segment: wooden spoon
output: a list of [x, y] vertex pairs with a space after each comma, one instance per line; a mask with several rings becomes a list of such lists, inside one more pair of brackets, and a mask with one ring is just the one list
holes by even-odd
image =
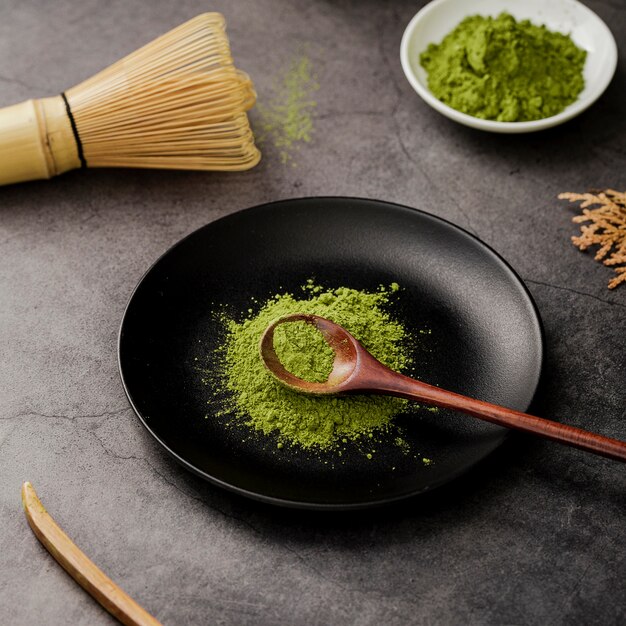
[[[352, 335], [339, 325], [323, 317], [307, 314], [293, 314], [278, 319], [265, 330], [260, 343], [261, 357], [266, 367], [281, 383], [294, 390], [318, 395], [363, 393], [392, 395], [444, 408], [451, 409], [503, 426], [531, 433], [603, 456], [626, 462], [626, 443], [574, 427], [538, 417], [448, 391], [405, 376], [388, 368], [372, 356]], [[335, 353], [334, 366], [326, 382], [318, 383], [305, 381], [288, 372], [281, 363], [274, 349], [274, 330], [278, 325], [302, 320], [317, 328]]]

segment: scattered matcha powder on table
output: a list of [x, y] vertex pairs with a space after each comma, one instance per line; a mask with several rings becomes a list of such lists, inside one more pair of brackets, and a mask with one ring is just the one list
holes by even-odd
[[[300, 298], [288, 293], [277, 295], [267, 301], [257, 313], [251, 313], [241, 322], [220, 314], [220, 318], [226, 329], [226, 340], [218, 355], [221, 385], [225, 393], [223, 413], [232, 414], [254, 429], [265, 434], [275, 433], [278, 437], [278, 447], [282, 448], [285, 443], [309, 448], [330, 449], [348, 441], [371, 436], [374, 431], [386, 428], [393, 416], [405, 410], [408, 401], [387, 396], [348, 396], [321, 397], [294, 392], [276, 381], [263, 365], [259, 352], [260, 337], [269, 324], [282, 316], [294, 313], [305, 313], [323, 316], [341, 325], [351, 333], [380, 361], [395, 370], [406, 371], [411, 362], [409, 354], [409, 337], [403, 326], [389, 315], [386, 309], [392, 294], [400, 289], [397, 283], [372, 293], [343, 287], [327, 291], [309, 280]], [[296, 352], [310, 352], [323, 348], [318, 341], [325, 342], [317, 330], [307, 325], [313, 332], [304, 332], [293, 323], [280, 326], [285, 333], [296, 330], [295, 336], [278, 336], [277, 355], [290, 361], [290, 370], [306, 379], [325, 379], [332, 367], [332, 350], [313, 362], [297, 358]]]
[[551, 31], [544, 26], [536, 26], [527, 20], [517, 21], [509, 13], [502, 13], [496, 18], [475, 15], [466, 18], [438, 44], [431, 44], [420, 56], [421, 65], [428, 71], [428, 88], [441, 101], [457, 110], [479, 118], [507, 122], [517, 122], [541, 119], [555, 115], [577, 99], [584, 86], [583, 70], [587, 53], [575, 45], [569, 35]]
[[313, 130], [313, 122], [312, 113], [317, 104], [312, 94], [320, 88], [313, 73], [311, 61], [307, 56], [303, 55], [293, 60], [279, 82], [274, 89], [274, 95], [267, 103], [261, 100], [256, 104], [260, 117], [259, 124], [258, 141], [262, 144], [270, 141], [278, 152], [281, 162], [285, 164], [291, 161], [293, 166], [293, 154], [302, 142], [307, 143], [311, 141]]

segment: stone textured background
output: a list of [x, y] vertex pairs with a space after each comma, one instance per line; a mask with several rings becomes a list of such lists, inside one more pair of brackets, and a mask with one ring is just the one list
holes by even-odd
[[[571, 246], [571, 212], [554, 198], [559, 191], [604, 187], [626, 189], [626, 46], [622, 45], [616, 77], [603, 98], [585, 114], [558, 129], [527, 136], [491, 136], [452, 123], [427, 107], [413, 92], [401, 73], [398, 50], [402, 31], [422, 2], [363, 0], [230, 0], [165, 2], [4, 0], [0, 9], [0, 105], [60, 92], [159, 34], [202, 11], [216, 9], [226, 14], [236, 63], [253, 75], [261, 100], [268, 95], [273, 79], [305, 45], [320, 83], [313, 140], [297, 154], [297, 167], [284, 166], [269, 146], [259, 167], [243, 174], [130, 171], [92, 171], [0, 189], [0, 624], [106, 624], [114, 621], [61, 570], [30, 533], [20, 505], [20, 484], [31, 479], [49, 511], [94, 561], [158, 618], [167, 624], [622, 624], [626, 622], [626, 476], [623, 465], [518, 435], [469, 474], [438, 491], [383, 510], [346, 515], [323, 515], [282, 510], [249, 502], [202, 482], [166, 458], [129, 409], [117, 372], [116, 333], [130, 292], [151, 262], [181, 237], [217, 217], [266, 201], [306, 195], [355, 195], [399, 202], [441, 215], [478, 235], [514, 265], [535, 296], [546, 328], [547, 360], [533, 411], [626, 440], [626, 286], [610, 293], [605, 287], [611, 272]], [[626, 32], [626, 4], [620, 0], [587, 1], [617, 35]]]

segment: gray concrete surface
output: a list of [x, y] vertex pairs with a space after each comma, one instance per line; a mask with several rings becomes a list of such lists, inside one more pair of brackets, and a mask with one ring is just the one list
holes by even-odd
[[[626, 624], [626, 476], [623, 465], [518, 435], [469, 474], [437, 492], [387, 509], [350, 515], [320, 515], [281, 510], [246, 501], [202, 482], [165, 457], [129, 409], [116, 369], [116, 335], [126, 301], [147, 266], [180, 237], [215, 218], [264, 201], [306, 195], [353, 195], [397, 201], [438, 214], [477, 234], [512, 262], [535, 296], [546, 327], [547, 363], [533, 411], [626, 439], [625, 386], [626, 286], [611, 293], [605, 288], [611, 272], [571, 247], [571, 212], [554, 198], [559, 191], [603, 187], [626, 188], [626, 46], [621, 46], [618, 72], [607, 93], [591, 110], [565, 126], [538, 135], [492, 136], [455, 125], [425, 106], [404, 80], [397, 57], [401, 33], [421, 2], [242, 0], [155, 2], [4, 1], [0, 7], [0, 105], [58, 93], [160, 33], [202, 11], [213, 8], [226, 14], [236, 62], [253, 76], [262, 100], [278, 71], [305, 45], [320, 83], [313, 140], [298, 154], [297, 167], [284, 166], [270, 147], [260, 167], [244, 174], [158, 173], [145, 171], [94, 171], [0, 189], [0, 624], [106, 624], [114, 621], [66, 575], [35, 540], [22, 513], [19, 496], [21, 481], [31, 480], [53, 516], [105, 571], [165, 624]], [[626, 29], [626, 4], [619, 0], [588, 0], [617, 36]]]

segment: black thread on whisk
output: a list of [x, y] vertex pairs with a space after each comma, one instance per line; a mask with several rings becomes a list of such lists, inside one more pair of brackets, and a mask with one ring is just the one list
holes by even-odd
[[78, 129], [67, 98], [64, 91], [63, 93], [62, 91], [61, 96], [65, 104], [67, 114], [69, 119], [76, 143], [78, 155], [81, 164], [81, 168], [87, 168], [87, 163], [84, 155], [82, 143], [79, 134]]

